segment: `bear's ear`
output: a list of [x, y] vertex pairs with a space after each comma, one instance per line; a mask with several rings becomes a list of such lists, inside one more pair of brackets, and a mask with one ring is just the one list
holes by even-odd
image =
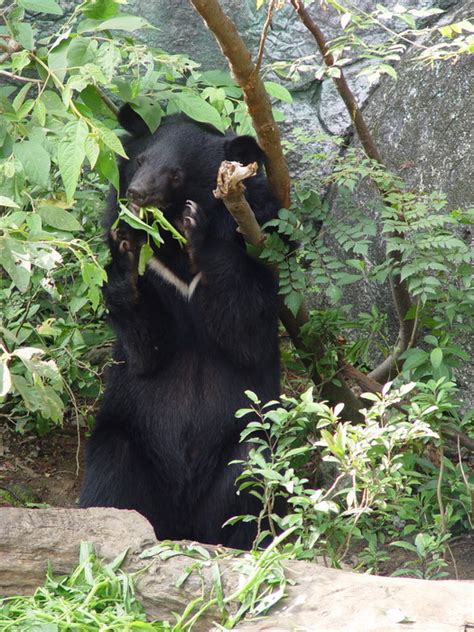
[[244, 165], [254, 162], [261, 164], [265, 159], [265, 154], [252, 136], [245, 135], [243, 136], [239, 136], [231, 140], [226, 141], [224, 149], [226, 160], [239, 162]]
[[137, 112], [134, 111], [130, 104], [127, 103], [120, 108], [117, 118], [122, 127], [127, 131], [134, 136], [142, 136], [146, 134], [150, 134], [150, 130], [144, 121]]

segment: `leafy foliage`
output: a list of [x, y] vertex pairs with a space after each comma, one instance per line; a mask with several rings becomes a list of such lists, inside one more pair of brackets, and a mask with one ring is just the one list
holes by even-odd
[[[370, 83], [376, 83], [382, 75], [387, 75], [393, 79], [397, 78], [396, 64], [416, 39], [416, 47], [411, 53], [411, 61], [416, 64], [429, 65], [442, 61], [450, 61], [454, 63], [463, 55], [470, 55], [474, 50], [474, 25], [471, 18], [462, 19], [451, 23], [446, 22], [443, 8], [433, 7], [420, 7], [414, 2], [411, 7], [401, 3], [392, 4], [388, 7], [381, 3], [375, 3], [373, 9], [364, 9], [355, 3], [336, 0], [326, 0], [324, 4], [331, 7], [339, 16], [341, 32], [329, 42], [329, 52], [333, 55], [334, 65], [328, 66], [309, 56], [291, 62], [279, 61], [271, 64], [275, 71], [286, 78], [296, 78], [303, 72], [314, 71], [317, 79], [340, 77], [345, 66], [357, 63], [362, 65], [362, 69], [358, 72], [358, 76], [365, 76]], [[371, 35], [376, 29], [378, 37], [374, 39]]]
[[[315, 400], [312, 387], [297, 398], [283, 396], [281, 402], [269, 402], [262, 405], [255, 394], [248, 392], [252, 407], [238, 411], [237, 416], [252, 414], [253, 420], [241, 434], [251, 445], [250, 458], [240, 479], [240, 489], [250, 489], [262, 502], [263, 509], [259, 518], [259, 541], [281, 529], [294, 529], [294, 541], [286, 546], [286, 554], [301, 559], [311, 559], [321, 555], [333, 565], [339, 566], [354, 543], [366, 544], [360, 561], [378, 564], [388, 556], [377, 548], [388, 539], [398, 546], [399, 537], [406, 543], [412, 533], [418, 533], [413, 546], [408, 542], [406, 548], [422, 556], [423, 577], [439, 577], [446, 534], [439, 538], [440, 524], [444, 518], [450, 531], [468, 527], [471, 503], [467, 469], [460, 463], [464, 479], [460, 489], [458, 471], [450, 464], [444, 478], [425, 455], [430, 445], [442, 442], [444, 424], [450, 415], [446, 403], [453, 385], [442, 379], [416, 394], [414, 382], [393, 390], [388, 383], [381, 395], [364, 394], [372, 406], [363, 411], [366, 422], [356, 425], [344, 421], [342, 404], [333, 409]], [[286, 500], [288, 511], [282, 518], [277, 512], [280, 497]], [[435, 490], [441, 488], [442, 504], [437, 504]], [[425, 543], [422, 554], [420, 541]]]
[[182, 614], [175, 613], [176, 621], [172, 623], [165, 621], [147, 622], [144, 610], [136, 598], [134, 588], [134, 576], [120, 570], [126, 551], [108, 564], [102, 563], [96, 556], [91, 543], [81, 542], [79, 564], [69, 576], [56, 577], [49, 568], [44, 586], [39, 588], [32, 597], [13, 597], [0, 600], [0, 624], [3, 630], [13, 632], [31, 632], [39, 630], [61, 632], [72, 629], [88, 630], [143, 630], [151, 632], [165, 631], [184, 632], [190, 631], [211, 606], [220, 611], [220, 623], [227, 629], [232, 629], [242, 618], [253, 618], [264, 614], [284, 596], [287, 581], [282, 563], [284, 556], [277, 548], [288, 536], [290, 532], [280, 536], [265, 552], [255, 552], [243, 558], [231, 561], [242, 580], [230, 595], [225, 592], [223, 579], [220, 574], [219, 561], [232, 557], [229, 551], [213, 554], [198, 544], [185, 545], [164, 541], [140, 554], [146, 565], [154, 556], [164, 563], [176, 555], [189, 557], [190, 564], [176, 582], [179, 587], [191, 576], [197, 576], [197, 581], [202, 581], [201, 572], [203, 566], [212, 566], [213, 581], [208, 595], [205, 591], [188, 605]]
[[[364, 366], [377, 354], [389, 355], [391, 345], [385, 316], [373, 305], [370, 314], [355, 314], [353, 307], [345, 298], [344, 287], [348, 285], [383, 285], [391, 275], [397, 274], [406, 284], [416, 304], [406, 318], [414, 319], [426, 332], [419, 348], [414, 344], [402, 355], [400, 368], [408, 379], [455, 379], [455, 369], [470, 358], [459, 344], [459, 336], [469, 336], [473, 329], [474, 300], [472, 248], [461, 237], [463, 228], [473, 222], [472, 210], [448, 210], [445, 196], [438, 192], [428, 193], [409, 190], [401, 180], [364, 156], [359, 149], [348, 148], [339, 156], [341, 139], [332, 139], [324, 135], [313, 138], [296, 129], [297, 140], [308, 145], [326, 146], [326, 151], [308, 152], [304, 160], [307, 164], [307, 173], [295, 186], [295, 202], [290, 210], [282, 209], [278, 219], [267, 223], [278, 230], [270, 235], [262, 256], [278, 264], [280, 271], [280, 292], [296, 314], [303, 293], [324, 296], [301, 331], [311, 349], [316, 334], [326, 343], [327, 355], [318, 362], [318, 369], [329, 380], [336, 371], [338, 354], [342, 353], [354, 364]], [[388, 257], [378, 263], [373, 256], [373, 243], [380, 234], [385, 240]], [[323, 158], [333, 163], [332, 174], [317, 179], [317, 165]], [[295, 250], [289, 250], [278, 236], [284, 235], [299, 247]], [[371, 212], [367, 213], [366, 191], [374, 191]], [[326, 193], [331, 190], [332, 207], [328, 205]]]

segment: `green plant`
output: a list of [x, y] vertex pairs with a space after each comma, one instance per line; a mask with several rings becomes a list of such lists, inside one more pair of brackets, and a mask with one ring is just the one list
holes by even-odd
[[[367, 540], [368, 544], [361, 557], [361, 562], [373, 568], [386, 559], [386, 551], [379, 551], [378, 544], [403, 533], [404, 537], [417, 530], [429, 534], [436, 533], [444, 522], [446, 528], [452, 529], [459, 519], [469, 521], [469, 508], [465, 498], [470, 494], [462, 482], [455, 494], [439, 469], [422, 467], [422, 454], [426, 446], [437, 443], [447, 390], [443, 382], [430, 385], [432, 397], [415, 393], [416, 383], [403, 384], [397, 390], [386, 385], [381, 395], [365, 394], [372, 406], [364, 411], [365, 423], [355, 425], [342, 421], [343, 410], [341, 406], [332, 409], [314, 400], [312, 388], [298, 398], [282, 397], [282, 406], [277, 402], [262, 404], [253, 393], [247, 393], [252, 402], [252, 407], [238, 411], [237, 416], [250, 415], [254, 417], [241, 436], [251, 444], [249, 459], [239, 480], [241, 490], [248, 489], [261, 500], [263, 509], [257, 519], [259, 528], [258, 541], [283, 529], [294, 528], [294, 541], [286, 552], [299, 558], [328, 557], [331, 564], [339, 565], [355, 542]], [[276, 512], [281, 497], [287, 502], [287, 515], [281, 516]]]
[[364, 548], [358, 555], [358, 567], [362, 567], [367, 572], [373, 574], [379, 574], [380, 570], [380, 565], [390, 559], [389, 555], [383, 547], [385, 543], [385, 536], [381, 533], [375, 533], [369, 532], [364, 535], [367, 544]]
[[397, 569], [391, 576], [399, 576], [404, 575], [413, 576], [422, 579], [441, 579], [449, 575], [448, 573], [441, 570], [448, 565], [444, 558], [445, 552], [445, 543], [449, 539], [449, 535], [439, 535], [437, 536], [425, 533], [420, 533], [415, 536], [414, 543], [403, 541], [392, 542], [390, 546], [395, 546], [416, 554], [417, 557], [402, 568]]

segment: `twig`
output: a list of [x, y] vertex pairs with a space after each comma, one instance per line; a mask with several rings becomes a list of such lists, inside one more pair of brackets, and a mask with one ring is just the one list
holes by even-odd
[[75, 456], [76, 466], [76, 477], [80, 476], [79, 475], [80, 469], [80, 461], [79, 459], [81, 443], [80, 428], [80, 417], [79, 410], [77, 404], [76, 399], [72, 390], [68, 384], [64, 381], [64, 385], [71, 399], [75, 415], [76, 427], [77, 444]]
[[8, 36], [0, 36], [5, 41], [0, 41], [0, 49], [4, 51], [0, 56], [0, 64], [6, 61], [10, 58], [12, 54], [21, 50], [22, 48], [21, 44], [20, 44]]
[[96, 85], [96, 89], [100, 97], [103, 102], [110, 110], [114, 115], [116, 117], [118, 117], [119, 109], [111, 99], [97, 86]]
[[[356, 129], [361, 142], [368, 157], [382, 164], [382, 158], [363, 117], [358, 104], [346, 80], [342, 69], [340, 69], [340, 77], [333, 77], [334, 82], [341, 97], [344, 102]], [[319, 49], [327, 66], [331, 67], [335, 66], [335, 61], [333, 56], [330, 52], [327, 42], [321, 30], [311, 17], [300, 0], [291, 0], [291, 3], [298, 14], [302, 22], [311, 33], [316, 41]]]
[[260, 247], [265, 240], [264, 236], [252, 210], [244, 195], [245, 188], [241, 181], [256, 174], [258, 166], [257, 163], [252, 163], [244, 167], [239, 162], [223, 161], [219, 169], [217, 179], [217, 187], [213, 194], [217, 199], [222, 199], [226, 207], [236, 221], [239, 231], [247, 242], [256, 247]]
[[271, 0], [268, 7], [267, 15], [261, 35], [255, 65], [255, 72], [257, 75], [260, 71], [261, 66], [263, 57], [265, 42], [267, 37], [268, 31], [272, 21], [273, 13], [276, 0]]
[[44, 82], [41, 80], [33, 78], [25, 77], [4, 70], [0, 70], [0, 76], [3, 76], [13, 81], [28, 83], [32, 83], [40, 85], [43, 85]]
[[440, 512], [440, 523], [441, 533], [443, 536], [446, 532], [446, 519], [444, 505], [442, 495], [442, 485], [444, 473], [444, 447], [442, 437], [439, 449], [440, 455], [440, 464], [437, 483], [436, 492], [438, 504]]

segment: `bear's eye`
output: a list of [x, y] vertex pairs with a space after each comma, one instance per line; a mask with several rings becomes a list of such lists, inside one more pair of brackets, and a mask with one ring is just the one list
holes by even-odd
[[142, 156], [138, 156], [136, 159], [136, 163], [139, 167], [143, 165], [144, 163], [144, 157]]

